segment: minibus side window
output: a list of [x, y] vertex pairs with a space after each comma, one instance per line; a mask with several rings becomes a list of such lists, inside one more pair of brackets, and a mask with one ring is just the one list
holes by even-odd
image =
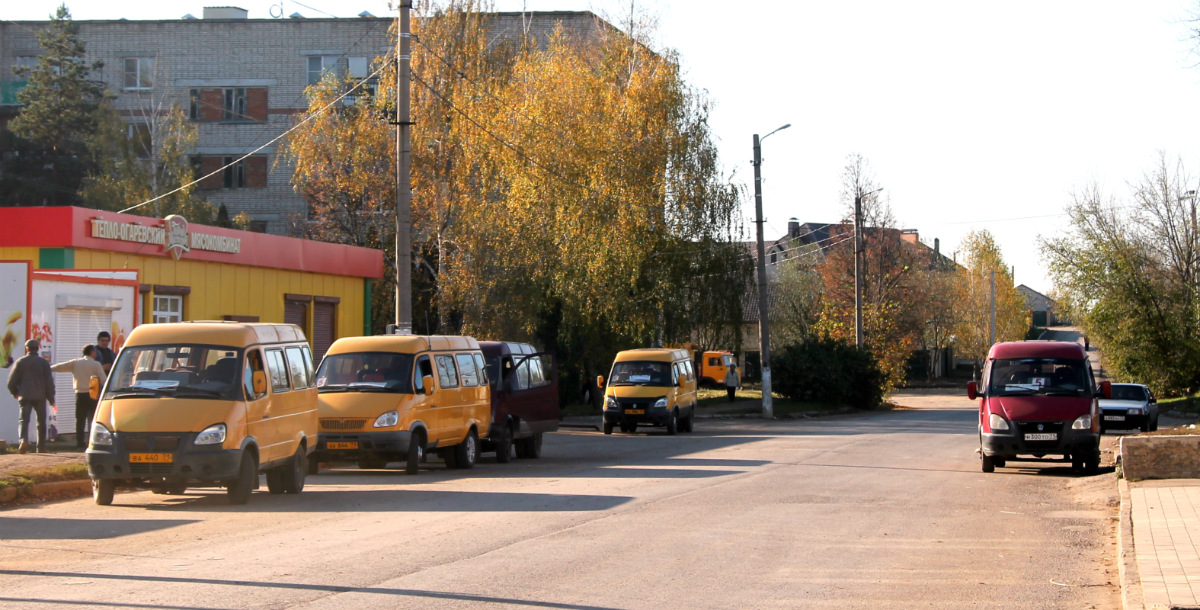
[[471, 354], [456, 354], [456, 359], [461, 376], [462, 387], [476, 387], [480, 385], [480, 377]]
[[451, 355], [437, 355], [435, 357], [438, 373], [438, 380], [441, 388], [456, 388], [459, 384], [454, 359]]
[[482, 353], [474, 353], [473, 357], [477, 369], [483, 377], [481, 381], [481, 385], [491, 384], [490, 376], [488, 373], [488, 369], [485, 365]]
[[259, 394], [254, 393], [253, 378], [255, 372], [260, 372], [264, 371], [263, 365], [260, 352], [256, 349], [247, 350], [243, 378], [246, 395], [249, 400], [256, 400], [265, 396], [266, 392]]
[[542, 363], [540, 357], [535, 356], [529, 358], [527, 362], [530, 369], [530, 387], [540, 387], [546, 384]]
[[517, 367], [515, 382], [516, 381], [516, 390], [524, 390], [530, 388], [530, 377], [529, 360], [526, 360]]
[[423, 376], [433, 376], [432, 365], [428, 356], [420, 356], [414, 368], [414, 387], [417, 394], [424, 394], [424, 389]]
[[302, 345], [301, 349], [305, 366], [307, 377], [310, 381], [310, 387], [315, 377], [315, 370], [313, 360], [308, 345]]
[[302, 352], [298, 346], [294, 346], [285, 348], [287, 359], [287, 363], [293, 388], [301, 389], [309, 387], [310, 383], [307, 369]]
[[271, 382], [273, 392], [278, 393], [290, 390], [287, 371], [282, 350], [278, 349], [266, 349], [267, 368]]
[[671, 369], [672, 375], [671, 379], [672, 385], [678, 385], [680, 376], [679, 367], [678, 363], [675, 363]]

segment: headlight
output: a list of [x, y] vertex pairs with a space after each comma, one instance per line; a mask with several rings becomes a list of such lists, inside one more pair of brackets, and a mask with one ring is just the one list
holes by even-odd
[[373, 427], [379, 428], [395, 426], [398, 422], [398, 412], [395, 410], [391, 410], [380, 415], [375, 421]]
[[656, 409], [661, 409], [659, 408], [665, 409], [667, 406], [667, 402], [666, 398], [661, 398], [655, 402], [654, 407]]
[[989, 426], [994, 431], [1002, 431], [1010, 429], [1009, 423], [1000, 415], [993, 413], [989, 415]]
[[610, 396], [606, 400], [606, 410], [619, 410], [619, 406], [615, 398]]
[[1092, 419], [1091, 414], [1086, 414], [1079, 417], [1072, 423], [1071, 429], [1076, 430], [1087, 430], [1092, 428]]
[[110, 446], [113, 444], [111, 432], [101, 423], [97, 421], [93, 423], [90, 436], [90, 444], [94, 446]]
[[222, 444], [226, 438], [226, 427], [224, 423], [212, 425], [208, 427], [198, 434], [194, 443], [196, 445], [209, 445]]
[[1127, 414], [1130, 415], [1141, 415], [1142, 413], [1142, 409], [1140, 408], [1129, 408]]

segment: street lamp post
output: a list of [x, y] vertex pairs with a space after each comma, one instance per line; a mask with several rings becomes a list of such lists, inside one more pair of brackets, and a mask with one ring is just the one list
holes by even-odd
[[862, 235], [862, 218], [861, 205], [863, 197], [878, 193], [884, 189], [881, 188], [867, 193], [858, 193], [855, 198], [854, 221], [855, 230], [854, 241], [854, 269], [855, 291], [855, 315], [856, 347], [863, 348], [862, 296], [861, 262], [863, 250]]
[[773, 134], [791, 126], [790, 123], [777, 128], [761, 138], [757, 134], [753, 134], [753, 157], [757, 244], [758, 305], [760, 326], [760, 350], [763, 418], [773, 418], [773, 412], [771, 389], [768, 306], [768, 296], [765, 255], [761, 184], [761, 141]]

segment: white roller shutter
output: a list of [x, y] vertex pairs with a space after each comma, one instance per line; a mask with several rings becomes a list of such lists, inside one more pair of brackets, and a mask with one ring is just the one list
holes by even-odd
[[[53, 341], [53, 364], [82, 357], [82, 347], [87, 344], [94, 344], [98, 333], [102, 331], [111, 331], [112, 319], [112, 311], [105, 309], [58, 309]], [[73, 377], [70, 373], [54, 373], [56, 400], [58, 408], [58, 422], [57, 429], [59, 434], [75, 434], [75, 393]]]

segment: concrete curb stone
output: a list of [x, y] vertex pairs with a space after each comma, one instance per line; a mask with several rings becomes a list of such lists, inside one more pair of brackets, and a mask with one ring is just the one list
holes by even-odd
[[1132, 506], [1128, 482], [1123, 478], [1118, 480], [1120, 500], [1120, 512], [1118, 534], [1118, 564], [1121, 587], [1122, 606], [1124, 610], [1144, 610], [1145, 606], [1136, 559], [1133, 534], [1132, 513]]
[[34, 484], [28, 493], [21, 493], [19, 489], [12, 487], [0, 490], [0, 506], [14, 502], [20, 498], [40, 498], [48, 496], [54, 496], [61, 499], [86, 496], [92, 493], [91, 479], [79, 479], [81, 480], [59, 481]]

